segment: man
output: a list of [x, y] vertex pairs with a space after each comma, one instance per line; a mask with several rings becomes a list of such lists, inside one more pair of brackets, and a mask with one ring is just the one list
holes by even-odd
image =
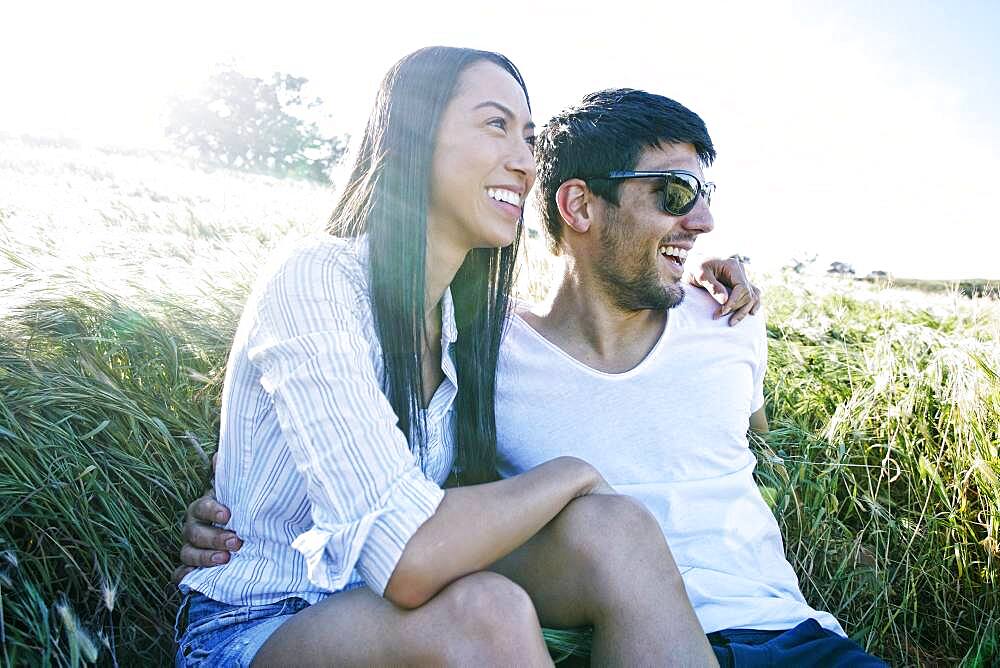
[[714, 160], [715, 150], [701, 118], [673, 100], [635, 90], [606, 90], [586, 96], [581, 104], [552, 118], [540, 134], [536, 150], [539, 204], [551, 250], [566, 257], [566, 269], [548, 309], [521, 310], [509, 326], [498, 373], [497, 422], [500, 472], [510, 476], [558, 455], [573, 454], [593, 464], [617, 491], [640, 499], [660, 522], [697, 615], [714, 646], [721, 665], [755, 665], [755, 661], [792, 665], [878, 662], [848, 640], [834, 617], [808, 607], [784, 553], [779, 527], [752, 478], [756, 460], [747, 443], [747, 426], [767, 432], [763, 392], [767, 347], [763, 318], [753, 317], [737, 328], [713, 317], [718, 306], [705, 291], [680, 287], [685, 260], [700, 235], [714, 229], [709, 204], [713, 185], [705, 183], [702, 170]]
[[[721, 665], [884, 665], [847, 639], [835, 618], [806, 604], [784, 552], [779, 527], [751, 477], [756, 460], [747, 443], [747, 427], [767, 431], [762, 383], [766, 367], [766, 334], [761, 317], [734, 328], [715, 318], [718, 306], [706, 292], [681, 288], [684, 264], [698, 237], [714, 228], [709, 203], [713, 186], [704, 181], [703, 171], [716, 154], [702, 119], [679, 103], [640, 91], [624, 89], [597, 92], [550, 120], [538, 138], [538, 198], [551, 250], [566, 257], [566, 269], [548, 309], [519, 309], [505, 335], [497, 381], [498, 468], [504, 476], [517, 474], [555, 457], [572, 454], [593, 464], [617, 491], [640, 499], [656, 518], [672, 550], [693, 607]], [[503, 569], [532, 579], [542, 566], [513, 557], [504, 561]]]

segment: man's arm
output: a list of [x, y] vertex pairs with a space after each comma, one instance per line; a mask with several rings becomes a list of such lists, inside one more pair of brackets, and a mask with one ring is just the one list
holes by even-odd
[[769, 427], [765, 407], [761, 406], [758, 410], [751, 414], [750, 419], [750, 429], [759, 434], [764, 434], [769, 431]]

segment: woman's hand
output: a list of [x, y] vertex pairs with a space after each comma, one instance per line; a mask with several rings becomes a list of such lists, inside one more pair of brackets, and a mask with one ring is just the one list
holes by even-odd
[[735, 325], [748, 315], [755, 315], [761, 306], [760, 290], [750, 283], [741, 261], [735, 257], [726, 259], [714, 258], [706, 259], [695, 273], [687, 275], [690, 284], [705, 288], [720, 304], [715, 314], [716, 319], [732, 314], [729, 319], [729, 326]]
[[224, 524], [230, 520], [230, 510], [215, 499], [214, 489], [209, 489], [203, 496], [195, 500], [188, 506], [182, 536], [185, 542], [180, 551], [180, 559], [183, 565], [174, 570], [171, 581], [177, 583], [192, 570], [199, 567], [212, 567], [227, 563], [230, 558], [230, 553], [240, 550], [242, 542], [235, 533], [219, 528], [214, 524]]

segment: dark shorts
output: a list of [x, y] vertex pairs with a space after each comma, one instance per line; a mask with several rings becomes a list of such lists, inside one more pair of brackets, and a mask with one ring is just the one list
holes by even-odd
[[254, 657], [274, 631], [294, 614], [310, 605], [301, 598], [288, 598], [274, 603], [248, 606], [230, 605], [216, 601], [197, 592], [191, 592], [185, 595], [177, 614], [175, 626], [175, 641], [178, 645], [175, 661], [178, 668], [192, 667], [229, 666], [248, 667]]
[[809, 619], [792, 629], [781, 631], [768, 631], [745, 629], [732, 629], [707, 634], [721, 668], [791, 667], [812, 666], [835, 668], [845, 667], [888, 667], [885, 662], [868, 654], [856, 643], [824, 628], [815, 620]]

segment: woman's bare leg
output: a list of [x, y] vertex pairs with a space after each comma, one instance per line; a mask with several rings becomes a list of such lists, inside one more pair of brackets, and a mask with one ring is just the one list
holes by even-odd
[[714, 655], [687, 597], [682, 580], [656, 519], [639, 502], [627, 496], [587, 495], [573, 501], [530, 541], [491, 568], [524, 587], [531, 597], [543, 625], [553, 627], [594, 626], [592, 657], [593, 665], [717, 666]]
[[254, 668], [265, 666], [483, 665], [552, 666], [551, 660], [545, 646], [537, 616], [531, 600], [521, 587], [497, 573], [481, 572], [458, 579], [427, 603], [414, 611], [401, 609], [365, 588], [337, 594], [296, 614], [274, 633], [254, 659]]

